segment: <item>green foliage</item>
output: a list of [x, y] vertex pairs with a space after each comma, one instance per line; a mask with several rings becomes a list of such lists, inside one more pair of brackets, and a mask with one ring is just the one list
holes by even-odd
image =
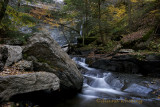
[[104, 45], [104, 49], [106, 53], [112, 52], [115, 51], [115, 48], [118, 44], [118, 42], [113, 41], [109, 39], [108, 39], [106, 43], [107, 43], [105, 47]]
[[[3, 29], [3, 31], [11, 31], [16, 34], [12, 34], [13, 37], [18, 38], [24, 42], [27, 36], [26, 37], [22, 37], [14, 32], [18, 32], [18, 29], [24, 26], [31, 27], [34, 32], [38, 30], [34, 27], [40, 20], [51, 25], [59, 27], [61, 25], [68, 30], [74, 30], [78, 32], [82, 31], [82, 35], [85, 40], [86, 45], [92, 44], [93, 45], [101, 46], [103, 40], [100, 41], [100, 37], [108, 38], [105, 41], [106, 45], [102, 46], [102, 51], [108, 51], [112, 50], [116, 46], [115, 42], [112, 38], [124, 35], [128, 35], [134, 32], [140, 31], [141, 29], [150, 28], [155, 28], [148, 31], [141, 39], [130, 42], [124, 43], [121, 44], [125, 47], [131, 48], [136, 47], [135, 45], [141, 42], [145, 42], [149, 40], [153, 36], [154, 32], [158, 33], [159, 27], [160, 16], [159, 5], [159, 0], [130, 0], [131, 2], [126, 1], [128, 0], [118, 0], [114, 1], [104, 0], [64, 0], [65, 4], [62, 11], [51, 11], [44, 9], [34, 8], [26, 5], [18, 7], [17, 5], [12, 7], [8, 5], [5, 17], [4, 17], [0, 26], [0, 29]], [[155, 44], [158, 43], [153, 41], [148, 44], [148, 50], [151, 47], [156, 50], [160, 46]], [[35, 2], [39, 1], [47, 3], [54, 2], [51, 0], [26, 0], [29, 2]], [[82, 37], [77, 40], [82, 44]], [[12, 33], [7, 33], [8, 36]], [[0, 9], [2, 6], [0, 3]]]
[[144, 42], [148, 40], [152, 35], [154, 33], [154, 29], [149, 30], [145, 35], [143, 35], [142, 41]]
[[143, 54], [138, 52], [136, 55], [134, 55], [135, 58], [139, 60], [145, 60], [146, 56], [145, 55], [141, 55]]
[[30, 7], [26, 5], [22, 6], [19, 7], [19, 12], [28, 13], [31, 11], [32, 7]]
[[28, 24], [33, 23], [37, 23], [37, 19], [36, 19], [33, 17], [27, 14], [23, 14], [21, 17], [21, 21], [25, 24], [27, 25]]
[[26, 26], [31, 27], [35, 26], [36, 22], [36, 19], [31, 16], [30, 15], [26, 13], [22, 13], [17, 11], [11, 7], [9, 5], [6, 12], [7, 15], [4, 17], [0, 26], [0, 28], [6, 30], [4, 29], [9, 30], [17, 31], [18, 29], [19, 28], [23, 26]]
[[0, 27], [0, 28], [2, 32], [0, 32], [3, 36], [3, 37], [11, 39], [10, 40], [11, 43], [12, 41], [13, 45], [15, 41], [19, 41], [20, 43], [25, 44], [27, 39], [30, 35], [31, 34], [24, 34], [19, 31], [20, 28], [26, 26], [26, 27], [30, 27], [34, 29], [35, 31], [34, 26], [35, 26], [37, 22], [36, 19], [29, 14], [27, 13], [20, 12], [12, 7], [10, 6], [8, 6], [6, 12], [6, 13], [1, 22]]
[[149, 51], [160, 52], [160, 39], [156, 39], [158, 40], [154, 40], [150, 41], [147, 45], [147, 48]]
[[14, 44], [15, 39], [17, 41], [18, 41], [23, 44], [26, 44], [27, 39], [32, 35], [30, 34], [24, 34], [18, 31], [7, 31], [6, 36], [10, 38], [10, 41]]

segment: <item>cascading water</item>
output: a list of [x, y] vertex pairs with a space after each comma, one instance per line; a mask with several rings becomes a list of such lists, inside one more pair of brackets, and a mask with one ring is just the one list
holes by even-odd
[[83, 23], [80, 28], [80, 34], [82, 38], [83, 30]]
[[[136, 75], [124, 74], [116, 74], [111, 72], [105, 71], [99, 70], [101, 69], [90, 68], [85, 62], [85, 58], [75, 57], [73, 59], [77, 64], [79, 66], [84, 77], [83, 87], [81, 93], [80, 93], [72, 99], [68, 99], [65, 103], [56, 105], [56, 107], [103, 107], [113, 107], [111, 106], [118, 107], [138, 107], [136, 106], [143, 107], [151, 107], [154, 105], [155, 107], [159, 107], [160, 105], [159, 103], [156, 103], [160, 100], [153, 98], [149, 98], [145, 96], [143, 99], [142, 95], [143, 96], [146, 94], [144, 93], [148, 93], [152, 91], [150, 88], [145, 87], [142, 84], [147, 82], [149, 81], [144, 78], [145, 79], [141, 79], [143, 77], [140, 77], [140, 80], [139, 79]], [[120, 103], [114, 103], [114, 101], [118, 101]], [[127, 75], [126, 78], [122, 75]], [[139, 82], [140, 82], [141, 85], [138, 85]], [[134, 102], [128, 102], [130, 101], [136, 101]], [[118, 76], [121, 77], [123, 78], [118, 78]], [[140, 94], [140, 92], [142, 96], [139, 96]], [[128, 81], [128, 82], [124, 82], [124, 81]]]
[[[72, 96], [72, 92], [67, 92], [67, 96], [63, 92], [63, 97], [61, 93], [60, 96], [57, 91], [56, 93], [58, 94], [54, 94], [50, 96], [51, 93], [48, 93], [47, 97], [38, 97], [42, 100], [39, 101], [38, 99], [38, 103], [40, 103], [41, 107], [160, 107], [160, 99], [154, 97], [149, 95], [155, 91], [152, 89], [160, 89], [160, 81], [155, 84], [151, 83], [152, 79], [150, 77], [149, 79], [141, 77], [131, 74], [127, 74], [115, 73], [107, 71], [102, 71], [102, 70], [89, 67], [85, 62], [85, 58], [75, 57], [73, 59], [77, 64], [79, 66], [80, 70], [84, 77], [84, 80], [82, 90], [79, 94], [72, 97], [70, 97], [70, 93]], [[65, 98], [64, 100], [64, 96], [68, 99]]]
[[80, 28], [80, 34], [81, 38], [83, 35], [83, 26], [85, 21], [85, 17], [83, 17]]
[[126, 96], [126, 93], [119, 91], [116, 90], [111, 88], [109, 84], [106, 83], [105, 78], [111, 74], [112, 73], [107, 73], [99, 72], [99, 70], [92, 68], [88, 67], [88, 66], [85, 62], [85, 58], [80, 58], [76, 57], [72, 59], [78, 64], [78, 65], [87, 70], [84, 75], [84, 81], [82, 93], [79, 95], [82, 95], [88, 97], [92, 96], [93, 98], [97, 98], [107, 96], [114, 97], [118, 95], [124, 96], [125, 94]]

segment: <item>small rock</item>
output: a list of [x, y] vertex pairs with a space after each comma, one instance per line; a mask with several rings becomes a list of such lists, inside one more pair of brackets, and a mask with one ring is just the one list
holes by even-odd
[[63, 51], [68, 52], [69, 48], [68, 47], [64, 47], [63, 49], [62, 47]]
[[31, 61], [21, 60], [23, 61], [19, 61], [19, 62], [14, 64], [13, 67], [15, 67], [20, 70], [31, 71], [33, 70], [33, 65], [32, 61]]
[[146, 55], [146, 60], [153, 61], [151, 60], [155, 61], [153, 60], [159, 60], [156, 55], [152, 54], [153, 55]]
[[132, 49], [123, 49], [119, 50], [119, 53], [133, 53], [135, 51]]
[[8, 59], [6, 61], [5, 66], [9, 66], [12, 65], [12, 64], [17, 62], [22, 59], [22, 48], [19, 46], [15, 46], [5, 45], [5, 46], [8, 50]]

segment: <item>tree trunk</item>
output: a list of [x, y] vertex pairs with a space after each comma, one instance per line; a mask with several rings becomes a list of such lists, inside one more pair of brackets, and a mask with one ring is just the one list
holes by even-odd
[[99, 29], [99, 33], [101, 37], [102, 44], [105, 45], [105, 41], [104, 36], [102, 32], [101, 19], [101, 0], [98, 0], [98, 17]]
[[128, 2], [128, 20], [129, 30], [131, 30], [132, 26], [131, 28], [132, 22], [132, 15], [131, 14], [132, 4], [131, 0], [127, 0]]
[[84, 25], [85, 31], [84, 29], [85, 33], [83, 35], [83, 43], [82, 43], [84, 47], [85, 41], [85, 36], [88, 36], [88, 0], [85, 0], [85, 11], [84, 9], [85, 13], [85, 21]]
[[0, 2], [2, 5], [0, 12], [0, 24], [5, 14], [5, 12], [7, 8], [7, 6], [9, 2], [9, 0], [4, 0]]
[[18, 0], [18, 6], [17, 4], [18, 9], [18, 11], [21, 5], [21, 0]]

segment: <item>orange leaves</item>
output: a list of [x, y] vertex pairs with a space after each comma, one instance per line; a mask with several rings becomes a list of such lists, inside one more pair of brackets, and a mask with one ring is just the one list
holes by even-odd
[[57, 22], [55, 21], [50, 13], [48, 13], [48, 10], [40, 8], [35, 8], [37, 9], [32, 9], [30, 12], [31, 15], [36, 18], [43, 21], [43, 22], [51, 25], [52, 26], [57, 26], [58, 28], [59, 24], [55, 23]]
[[47, 10], [42, 9], [38, 8], [34, 8], [36, 9], [32, 9], [30, 12], [30, 14], [34, 17], [38, 19], [42, 19], [46, 14], [47, 16]]
[[14, 66], [10, 67], [4, 67], [4, 69], [1, 73], [0, 71], [0, 76], [4, 76], [13, 75], [18, 75], [23, 74], [34, 73], [32, 72], [27, 72], [23, 70], [20, 70], [16, 67], [12, 67]]

